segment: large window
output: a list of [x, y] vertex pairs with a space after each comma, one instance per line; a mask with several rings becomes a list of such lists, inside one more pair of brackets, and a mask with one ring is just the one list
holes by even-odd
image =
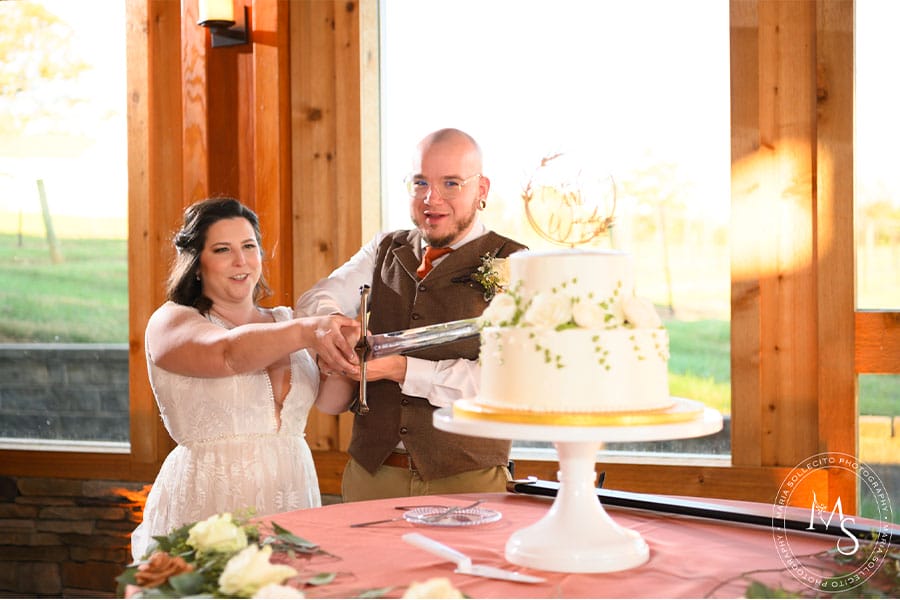
[[101, 10], [86, 10], [84, 5], [63, 0], [0, 2], [0, 281], [0, 366], [5, 376], [0, 383], [0, 436], [5, 446], [37, 441], [45, 449], [64, 442], [127, 442], [129, 437], [127, 352], [128, 316], [126, 230], [127, 183], [124, 2], [106, 3]]
[[[854, 211], [856, 241], [856, 303], [859, 310], [900, 310], [900, 170], [900, 149], [895, 142], [900, 136], [900, 123], [895, 104], [889, 100], [900, 94], [900, 82], [894, 77], [884, 77], [885, 58], [900, 56], [900, 43], [890, 25], [900, 17], [900, 4], [872, 0], [857, 0], [856, 20], [855, 111], [854, 169], [855, 179]], [[897, 432], [900, 421], [900, 374], [867, 374], [859, 376], [859, 425], [860, 459], [874, 468], [886, 485], [891, 498], [900, 498], [900, 443]], [[864, 510], [870, 500], [863, 496], [862, 501]]]
[[[484, 219], [489, 227], [537, 249], [550, 245], [530, 229], [521, 193], [543, 158], [557, 153], [586, 180], [616, 182], [615, 227], [594, 244], [628, 250], [636, 262], [636, 291], [656, 304], [671, 337], [670, 388], [672, 395], [697, 399], [730, 414], [730, 287], [728, 229], [730, 201], [729, 50], [729, 3], [675, 3], [659, 0], [619, 2], [525, 0], [512, 2], [390, 0], [381, 4], [383, 225], [388, 229], [409, 227], [408, 205], [403, 184], [414, 144], [428, 132], [443, 127], [458, 127], [472, 134], [484, 148], [486, 173], [493, 183]], [[728, 428], [719, 436], [685, 442], [648, 445], [609, 445], [608, 453], [650, 449], [658, 452], [729, 454]]]

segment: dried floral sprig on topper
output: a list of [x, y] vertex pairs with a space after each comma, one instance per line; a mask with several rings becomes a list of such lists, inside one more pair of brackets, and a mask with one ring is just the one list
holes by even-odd
[[616, 185], [612, 176], [600, 178], [589, 177], [579, 168], [564, 167], [558, 161], [564, 157], [563, 152], [544, 156], [535, 172], [526, 184], [521, 195], [524, 202], [526, 215], [529, 223], [538, 235], [544, 239], [555, 244], [570, 247], [587, 244], [608, 230], [613, 226], [616, 206]]

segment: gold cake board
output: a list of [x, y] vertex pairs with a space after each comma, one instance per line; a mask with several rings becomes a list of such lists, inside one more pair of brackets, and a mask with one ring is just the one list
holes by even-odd
[[476, 420], [551, 426], [612, 427], [644, 426], [688, 422], [698, 418], [704, 413], [705, 405], [695, 400], [672, 397], [673, 403], [669, 406], [656, 410], [609, 412], [579, 413], [544, 412], [542, 413], [501, 409], [479, 403], [474, 399], [462, 399], [455, 402], [452, 409], [454, 417]]

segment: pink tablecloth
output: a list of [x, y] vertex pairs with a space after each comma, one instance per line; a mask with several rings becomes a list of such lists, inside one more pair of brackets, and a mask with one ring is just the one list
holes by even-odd
[[[386, 597], [401, 597], [409, 584], [435, 577], [448, 577], [458, 589], [471, 598], [658, 598], [743, 597], [749, 581], [739, 575], [752, 570], [774, 570], [770, 573], [754, 574], [754, 578], [771, 583], [780, 582], [795, 589], [803, 589], [787, 571], [776, 549], [771, 528], [735, 525], [707, 520], [608, 508], [607, 512], [620, 525], [639, 531], [650, 547], [650, 559], [646, 564], [629, 570], [602, 574], [569, 574], [517, 567], [504, 559], [506, 540], [516, 531], [539, 520], [548, 510], [553, 499], [509, 494], [466, 494], [382, 500], [334, 505], [262, 518], [263, 522], [272, 521], [317, 544], [333, 556], [317, 556], [290, 562], [300, 572], [301, 581], [323, 571], [339, 573], [330, 585], [302, 588], [307, 597], [354, 597], [369, 589], [393, 587]], [[401, 516], [395, 506], [429, 504], [462, 505], [480, 497], [486, 500], [482, 506], [502, 512], [500, 521], [484, 525], [451, 528], [410, 524], [404, 520], [362, 528], [350, 528], [351, 523]], [[512, 583], [453, 573], [453, 564], [401, 541], [401, 535], [415, 530], [470, 555], [474, 563], [512, 569], [545, 577], [548, 581], [538, 584]], [[835, 546], [834, 538], [806, 534], [793, 542], [792, 552], [798, 555], [823, 551]]]

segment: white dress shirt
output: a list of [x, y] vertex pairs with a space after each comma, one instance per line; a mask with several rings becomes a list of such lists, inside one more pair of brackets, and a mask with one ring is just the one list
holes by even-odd
[[[360, 286], [372, 284], [377, 250], [387, 233], [382, 232], [377, 234], [351, 258], [327, 277], [319, 281], [309, 290], [300, 296], [295, 307], [298, 316], [325, 315], [339, 313], [354, 317], [358, 316], [359, 308]], [[478, 393], [480, 378], [480, 367], [477, 361], [454, 359], [431, 361], [408, 356], [405, 378], [401, 385], [401, 392], [406, 395], [425, 398], [435, 407], [445, 407], [462, 398], [474, 397]], [[451, 248], [456, 249], [486, 234], [488, 229], [477, 219], [468, 234]], [[444, 259], [446, 255], [432, 261], [435, 266]]]

